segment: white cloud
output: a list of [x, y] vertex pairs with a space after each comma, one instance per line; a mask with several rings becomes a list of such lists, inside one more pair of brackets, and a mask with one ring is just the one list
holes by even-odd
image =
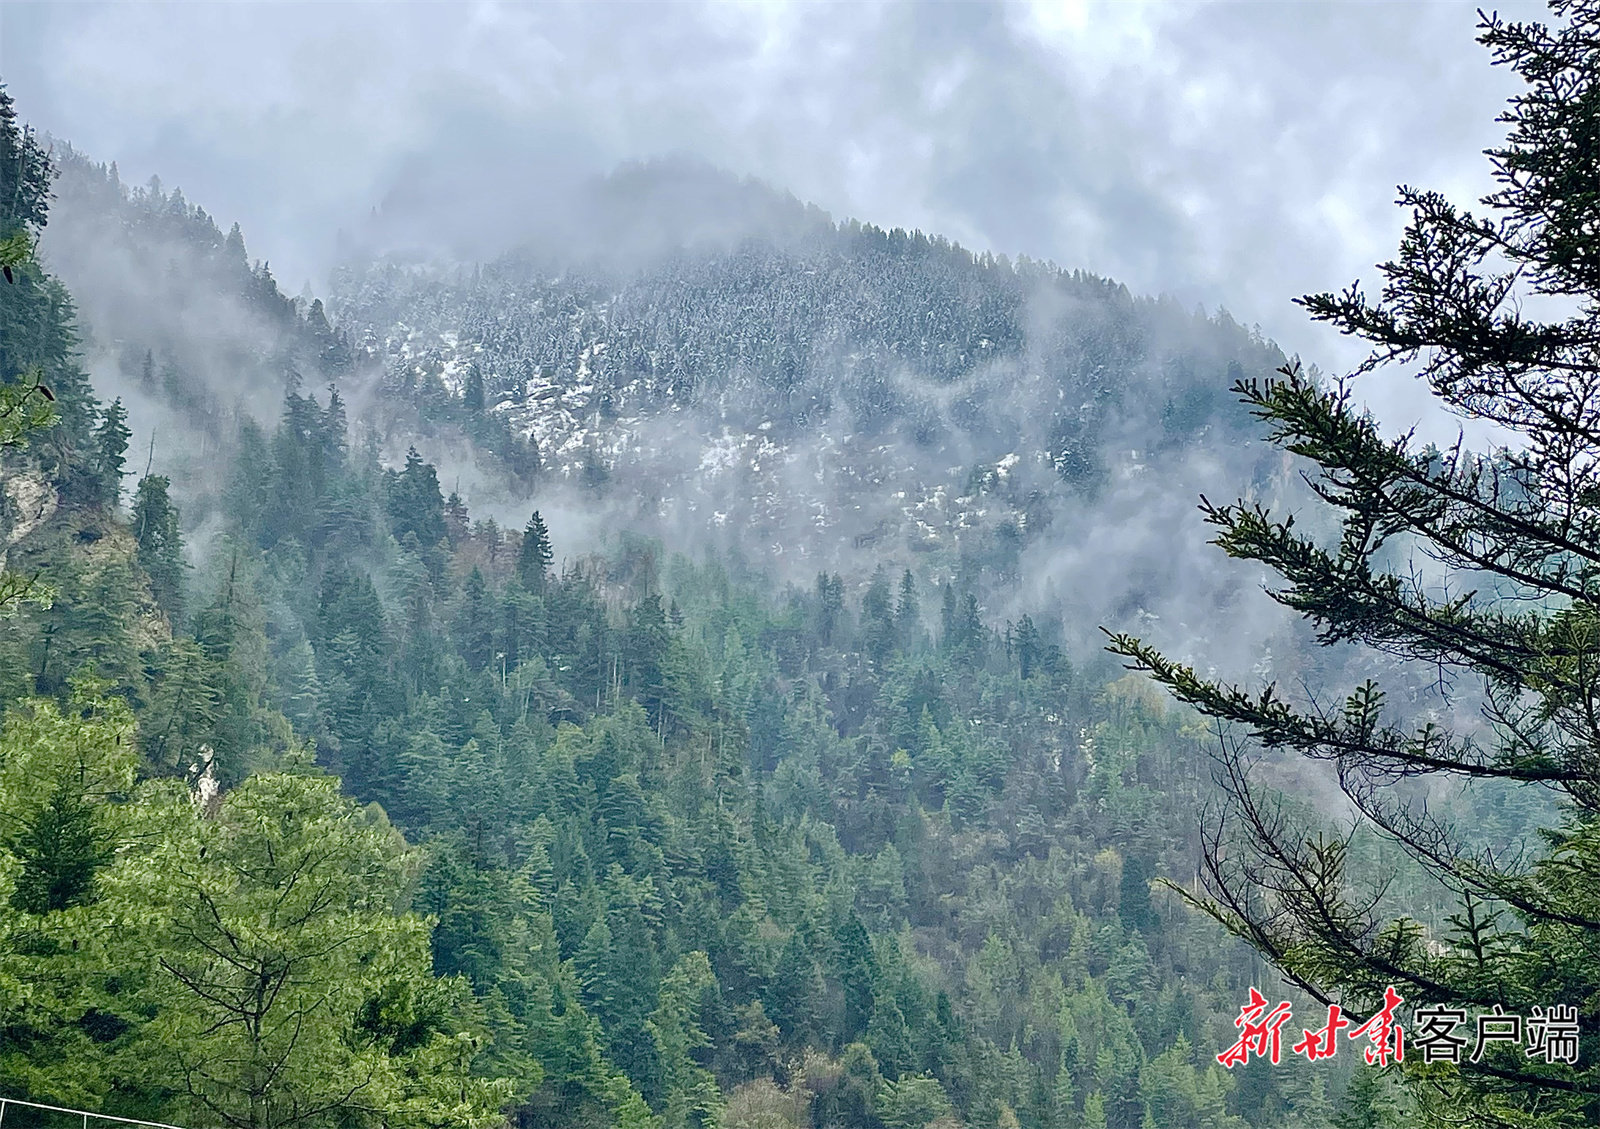
[[[1397, 182], [1440, 186], [1466, 202], [1488, 187], [1481, 149], [1499, 136], [1493, 120], [1512, 81], [1473, 42], [1474, 13], [1462, 4], [1073, 3], [951, 4], [97, 4], [0, 6], [0, 68], [25, 117], [141, 179], [156, 171], [224, 221], [241, 220], [253, 253], [271, 259], [291, 291], [327, 266], [335, 229], [358, 220], [418, 170], [449, 162], [505, 196], [500, 213], [515, 210], [533, 181], [663, 152], [685, 150], [784, 187], [841, 215], [941, 232], [978, 247], [1053, 259], [1229, 311], [1329, 370], [1353, 363], [1351, 345], [1309, 326], [1289, 300], [1307, 290], [1343, 287], [1390, 253], [1403, 220], [1390, 201]], [[1385, 420], [1408, 423], [1426, 409], [1413, 381], [1371, 381], [1369, 396]]]

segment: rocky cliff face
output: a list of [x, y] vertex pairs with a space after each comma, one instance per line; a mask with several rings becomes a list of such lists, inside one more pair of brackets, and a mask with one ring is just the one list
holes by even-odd
[[51, 518], [59, 507], [58, 494], [44, 475], [32, 470], [19, 470], [8, 473], [0, 466], [0, 570], [4, 570], [10, 550]]

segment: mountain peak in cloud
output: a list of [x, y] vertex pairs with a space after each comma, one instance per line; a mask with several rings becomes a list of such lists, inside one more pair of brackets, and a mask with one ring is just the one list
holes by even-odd
[[676, 154], [626, 162], [602, 175], [527, 152], [482, 154], [467, 162], [445, 158], [409, 161], [366, 223], [346, 245], [355, 257], [486, 260], [517, 252], [631, 268], [681, 250], [727, 248], [755, 236], [785, 245], [831, 225], [829, 214], [761, 181], [726, 170], [696, 156]]

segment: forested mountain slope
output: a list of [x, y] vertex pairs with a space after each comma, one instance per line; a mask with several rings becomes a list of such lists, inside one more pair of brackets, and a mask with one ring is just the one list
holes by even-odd
[[[578, 247], [537, 245], [494, 262], [448, 269], [378, 259], [339, 272], [329, 306], [355, 342], [384, 365], [384, 386], [394, 394], [502, 418], [537, 442], [546, 478], [600, 488], [630, 504], [627, 519], [668, 533], [679, 529], [791, 558], [792, 572], [850, 563], [840, 550], [869, 547], [861, 580], [879, 560], [900, 567], [921, 553], [921, 567], [1014, 582], [1027, 547], [1045, 544], [1052, 519], [1086, 513], [1095, 499], [1113, 495], [1131, 509], [1147, 478], [1164, 479], [1196, 456], [1222, 479], [1266, 480], [1274, 471], [1226, 391], [1236, 378], [1267, 376], [1283, 359], [1276, 349], [1221, 314], [1211, 318], [1133, 296], [1115, 283], [1041, 264], [977, 255], [935, 237], [830, 220], [764, 189], [698, 168], [671, 163], [626, 170], [596, 186], [583, 219], [593, 233]], [[641, 248], [639, 212], [649, 216], [656, 239]], [[721, 227], [712, 222], [729, 197], [741, 203]]]
[[[0, 294], [0, 379], [43, 364], [61, 422], [3, 457], [7, 498], [44, 497], [26, 523], [10, 516], [8, 568], [50, 582], [57, 596], [0, 620], [0, 796], [9, 815], [0, 843], [0, 1091], [200, 1125], [517, 1125], [846, 1129], [1322, 1126], [1378, 1124], [1384, 1084], [1351, 1064], [1218, 1067], [1258, 962], [1149, 882], [1192, 877], [1208, 735], [1071, 635], [1077, 625], [1024, 585], [1030, 562], [1095, 509], [1132, 500], [1198, 459], [1237, 475], [1276, 475], [1226, 413], [1229, 372], [1260, 375], [1277, 353], [1238, 327], [1130, 297], [1116, 285], [796, 212], [766, 240], [740, 232], [549, 264], [527, 255], [460, 272], [375, 263], [342, 274], [332, 310], [286, 299], [236, 240], [174, 194], [123, 191], [109, 173], [69, 154], [44, 253], [85, 296], [89, 360], [108, 389], [133, 381], [159, 425], [216, 437], [193, 461], [204, 482], [142, 476], [127, 505], [127, 429], [80, 369], [67, 293], [35, 266]], [[548, 499], [638, 521], [596, 550], [540, 516]], [[1123, 570], [1121, 599], [1152, 602], [1180, 561]], [[445, 454], [477, 471], [484, 502], [453, 487]], [[1420, 920], [1448, 905], [1421, 886], [1403, 891]], [[1389, 863], [1358, 841], [1358, 865]]]
[[[123, 185], [114, 166], [97, 166], [63, 142], [51, 150], [59, 174], [53, 183], [52, 220], [41, 241], [45, 263], [68, 284], [80, 304], [81, 321], [89, 328], [84, 357], [103, 384], [164, 405], [180, 414], [167, 426], [188, 441], [198, 436], [213, 444], [226, 438], [240, 410], [271, 413], [281, 397], [284, 381], [291, 372], [316, 385], [351, 371], [354, 357], [342, 337], [281, 293], [267, 263], [248, 261], [243, 236], [236, 223], [225, 236], [205, 210], [187, 201], [180, 190], [165, 192], [157, 177], [141, 188]], [[165, 447], [182, 446], [173, 433]]]

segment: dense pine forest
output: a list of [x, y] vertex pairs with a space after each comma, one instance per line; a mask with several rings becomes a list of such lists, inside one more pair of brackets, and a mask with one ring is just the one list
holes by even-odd
[[[1217, 861], [1216, 704], [1194, 674], [1121, 635], [1108, 655], [1096, 627], [1138, 627], [1183, 647], [1259, 647], [1309, 685], [1380, 672], [1417, 713], [1457, 722], [1469, 707], [1396, 657], [1356, 658], [1273, 619], [1241, 628], [1237, 576], [1193, 566], [1163, 508], [1195, 472], [1269, 503], [1309, 499], [1251, 390], [1280, 367], [1318, 388], [1256, 331], [1075, 271], [969, 252], [940, 238], [833, 219], [770, 190], [681, 162], [625, 168], [593, 187], [588, 235], [478, 263], [421, 263], [363, 246], [322, 297], [289, 297], [244, 239], [158, 180], [137, 188], [66, 144], [47, 149], [0, 91], [0, 813], [0, 1096], [197, 1128], [399, 1129], [1390, 1129], [1420, 1117], [1417, 1091], [1352, 1048], [1328, 1062], [1218, 1064], [1254, 987], [1311, 1016], [1324, 1001], [1308, 946], [1262, 956], [1237, 917], [1206, 912], [1200, 872]], [[1344, 776], [1272, 748], [1253, 767], [1277, 826], [1341, 841], [1337, 878], [1404, 923], [1389, 955], [1461, 946], [1460, 889], [1369, 827], [1347, 832]], [[1388, 794], [1458, 819], [1473, 847], [1503, 857], [1560, 817], [1548, 793], [1486, 785], [1436, 791], [1399, 772]], [[1138, 562], [1095, 555], [1119, 526], [1148, 527]], [[66, 1125], [50, 1113], [10, 1106], [5, 1125]], [[1297, 531], [1354, 535], [1312, 515]], [[1181, 706], [1124, 660], [1176, 687]]]

